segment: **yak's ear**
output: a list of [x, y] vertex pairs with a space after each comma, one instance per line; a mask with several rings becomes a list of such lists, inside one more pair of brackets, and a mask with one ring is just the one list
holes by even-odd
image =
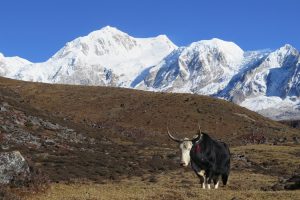
[[198, 122], [198, 129], [199, 129], [198, 133], [192, 140], [193, 143], [197, 143], [201, 141], [203, 136], [200, 125]]
[[198, 135], [195, 135], [193, 139], [192, 140], [193, 143], [198, 143], [202, 140], [203, 136], [203, 134], [202, 133], [198, 133]]

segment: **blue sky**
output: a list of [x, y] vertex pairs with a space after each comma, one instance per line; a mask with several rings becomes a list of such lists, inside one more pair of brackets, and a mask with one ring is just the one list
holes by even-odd
[[1, 0], [0, 5], [0, 52], [7, 56], [17, 55], [34, 62], [45, 61], [61, 48], [67, 42], [107, 25], [113, 26], [135, 37], [149, 37], [165, 33], [178, 46], [187, 45], [192, 42], [216, 37], [225, 40], [233, 41], [245, 50], [263, 49], [268, 48], [275, 49], [288, 43], [300, 50], [300, 1], [296, 0], [197, 0]]

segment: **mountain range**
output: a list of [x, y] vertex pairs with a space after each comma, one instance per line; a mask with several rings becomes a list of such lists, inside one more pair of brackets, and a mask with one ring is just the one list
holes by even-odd
[[161, 35], [151, 38], [135, 38], [113, 27], [107, 26], [86, 36], [78, 38], [68, 43], [47, 61], [40, 63], [33, 63], [19, 57], [6, 57], [0, 53], [0, 76], [27, 81], [81, 85], [89, 85], [123, 87], [143, 90], [180, 93], [192, 93], [211, 96], [228, 100], [273, 119], [280, 120], [300, 118], [300, 54], [298, 50], [287, 44], [275, 50], [245, 51], [233, 42], [224, 41], [216, 38], [209, 40], [202, 40], [183, 47], [178, 47], [165, 35]]

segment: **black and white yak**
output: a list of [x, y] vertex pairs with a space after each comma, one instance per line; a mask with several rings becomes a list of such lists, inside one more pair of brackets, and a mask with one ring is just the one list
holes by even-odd
[[199, 132], [197, 136], [192, 139], [187, 138], [181, 139], [176, 138], [172, 136], [168, 128], [168, 134], [170, 138], [178, 143], [181, 153], [180, 165], [184, 167], [188, 166], [190, 162], [193, 170], [200, 179], [201, 184], [204, 189], [206, 188], [210, 189], [210, 185], [213, 180], [215, 190], [219, 187], [219, 178], [222, 178], [223, 185], [226, 185], [227, 183], [230, 171], [230, 153], [228, 145], [226, 143], [214, 140], [206, 133], [202, 133], [199, 126]]

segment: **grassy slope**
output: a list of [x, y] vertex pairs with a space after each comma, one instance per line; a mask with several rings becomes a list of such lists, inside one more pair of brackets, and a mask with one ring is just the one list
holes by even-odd
[[221, 138], [233, 144], [239, 140], [242, 135], [250, 134], [254, 132], [260, 134], [273, 137], [288, 136], [297, 134], [296, 130], [291, 129], [284, 125], [265, 118], [253, 112], [226, 101], [214, 99], [209, 97], [186, 94], [175, 94], [155, 93], [124, 89], [104, 87], [92, 87], [60, 85], [35, 84], [10, 80], [1, 78], [0, 85], [8, 89], [21, 97], [25, 103], [30, 105], [46, 114], [67, 119], [73, 122], [90, 125], [95, 124], [105, 127], [114, 127], [120, 127], [127, 130], [137, 134], [147, 134], [148, 137], [159, 137], [163, 134], [162, 140], [166, 140], [165, 134], [167, 125], [180, 136], [192, 135], [196, 133], [198, 121], [203, 130], [216, 137]]
[[[71, 185], [59, 184], [54, 184], [48, 192], [44, 194], [41, 194], [30, 197], [28, 199], [44, 200], [45, 199], [49, 200], [62, 199], [62, 193], [65, 199], [79, 200], [86, 199], [121, 199], [126, 200], [137, 199], [176, 199], [180, 200], [191, 199], [201, 199], [205, 200], [216, 199], [233, 199], [234, 197], [237, 199], [245, 199], [250, 200], [265, 199], [272, 200], [276, 199], [280, 200], [287, 199], [299, 199], [300, 191], [293, 191], [295, 192], [287, 191], [267, 192], [254, 189], [230, 190], [226, 189], [212, 190], [204, 190], [200, 188], [198, 184], [193, 184], [185, 185], [180, 183], [172, 184], [168, 182], [157, 184], [147, 184], [136, 181], [137, 182], [131, 181], [132, 182], [125, 181], [117, 184], [109, 183], [104, 185], [94, 184], [75, 184]], [[244, 185], [246, 183], [241, 180], [238, 180], [238, 176], [234, 181], [237, 181]], [[251, 176], [251, 174], [242, 174], [246, 176]], [[265, 179], [266, 177], [261, 176], [260, 179]]]
[[[278, 182], [278, 177], [274, 174], [278, 173], [283, 174], [289, 174], [299, 169], [299, 158], [300, 146], [294, 146], [290, 147], [284, 146], [256, 145], [248, 145], [250, 146], [235, 147], [231, 149], [234, 154], [243, 153], [254, 164], [260, 164], [264, 162], [268, 162], [272, 163], [266, 168], [251, 168], [244, 167], [238, 170], [233, 169], [230, 177], [228, 187], [222, 187], [218, 190], [205, 190], [201, 189], [197, 179], [190, 169], [185, 170], [181, 169], [161, 173], [153, 178], [152, 174], [146, 174], [140, 178], [136, 177], [128, 179], [124, 179], [117, 183], [108, 181], [104, 184], [86, 183], [62, 184], [52, 184], [50, 188], [45, 192], [40, 193], [28, 196], [28, 200], [35, 199], [43, 200], [46, 199], [59, 199], [63, 197], [67, 199], [155, 199], [202, 199], [206, 200], [213, 199], [233, 199], [234, 197], [238, 199], [271, 199], [299, 199], [300, 191], [270, 191], [269, 188]], [[234, 160], [233, 163], [234, 167], [242, 164]]]
[[[115, 156], [114, 161], [123, 158], [139, 163], [139, 167], [146, 168], [143, 174], [136, 168], [131, 177], [119, 170], [128, 168], [120, 162], [120, 168], [113, 168], [115, 164], [107, 166], [107, 170], [116, 170], [122, 178], [115, 181], [101, 178], [100, 185], [98, 179], [89, 178], [83, 182], [74, 183], [67, 182], [51, 183], [48, 190], [35, 194], [25, 193], [28, 199], [187, 199], [231, 199], [235, 197], [242, 199], [297, 199], [300, 191], [282, 191], [278, 192], [270, 191], [270, 187], [278, 182], [279, 178], [298, 172], [300, 151], [299, 146], [291, 146], [287, 142], [282, 146], [260, 145], [250, 145], [244, 146], [241, 138], [253, 133], [262, 134], [269, 138], [280, 137], [287, 137], [289, 142], [294, 135], [299, 137], [299, 131], [265, 118], [255, 113], [228, 102], [207, 97], [187, 94], [164, 94], [113, 88], [55, 85], [29, 83], [0, 78], [0, 91], [5, 100], [23, 109], [26, 113], [42, 116], [72, 128], [81, 133], [96, 139], [105, 136], [114, 141], [113, 147], [105, 147], [110, 154]], [[232, 153], [244, 155], [252, 162], [250, 166], [246, 163], [234, 160], [232, 166], [232, 173], [228, 187], [213, 192], [200, 189], [197, 179], [190, 169], [182, 169], [175, 167], [158, 167], [163, 169], [155, 170], [147, 166], [152, 164], [157, 156], [165, 161], [172, 160], [177, 153], [176, 145], [169, 140], [165, 133], [167, 124], [179, 136], [194, 135], [196, 131], [198, 122], [200, 122], [202, 129], [217, 138], [221, 138], [230, 144]], [[92, 163], [93, 159], [101, 158], [104, 149], [94, 150], [100, 154], [93, 158], [95, 153], [89, 154], [84, 153], [77, 154], [78, 159], [67, 161], [68, 157], [60, 158], [58, 165], [53, 161], [47, 160], [49, 171], [59, 171], [59, 166], [71, 170], [78, 165], [78, 169], [87, 170], [88, 174], [96, 172], [102, 160]], [[65, 172], [66, 177], [70, 174], [74, 178], [83, 179], [74, 172]], [[84, 167], [80, 165], [86, 158], [90, 159]], [[171, 162], [166, 164], [176, 164], [176, 159]], [[16, 191], [23, 195], [24, 191]]]

